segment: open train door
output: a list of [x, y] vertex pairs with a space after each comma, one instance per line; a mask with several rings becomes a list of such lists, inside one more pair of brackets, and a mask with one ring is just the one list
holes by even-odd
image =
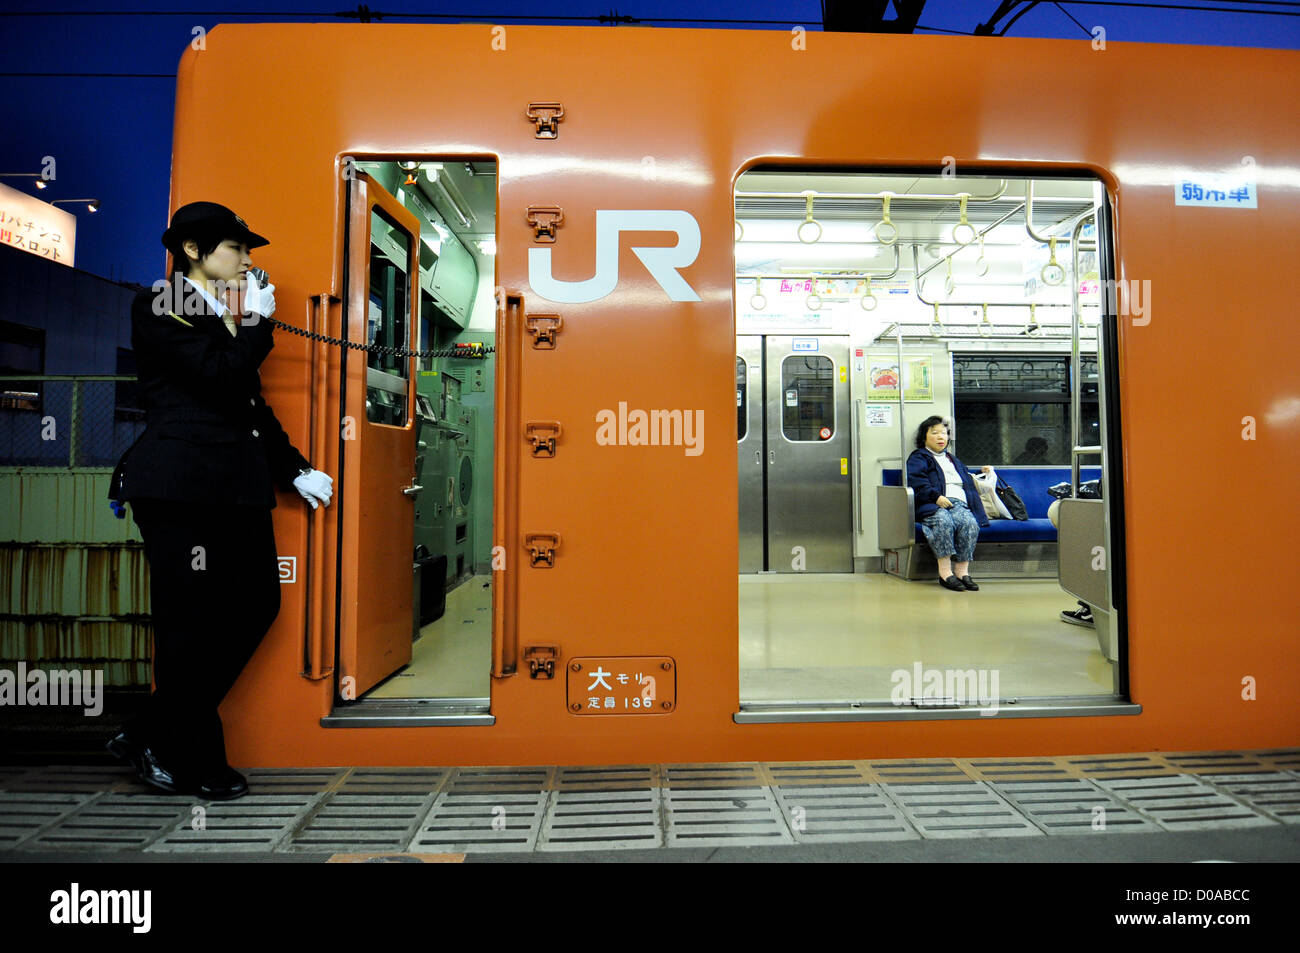
[[338, 695], [345, 701], [355, 700], [381, 680], [411, 661], [413, 628], [413, 576], [415, 472], [413, 357], [385, 354], [381, 348], [416, 348], [420, 233], [417, 219], [371, 177], [358, 171], [348, 181], [343, 328], [344, 339], [368, 345], [369, 350], [343, 347], [341, 524]]

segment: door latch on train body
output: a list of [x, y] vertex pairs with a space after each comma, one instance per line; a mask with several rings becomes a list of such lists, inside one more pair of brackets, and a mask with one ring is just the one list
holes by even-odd
[[557, 229], [564, 221], [564, 214], [561, 208], [556, 206], [529, 206], [527, 210], [527, 222], [535, 231], [535, 242], [554, 243]]
[[554, 568], [555, 552], [559, 547], [561, 539], [559, 534], [551, 533], [527, 533], [523, 544], [530, 554], [530, 565], [537, 568]]
[[530, 679], [553, 679], [557, 662], [560, 656], [560, 646], [552, 644], [544, 645], [527, 646], [524, 651], [524, 660], [528, 667]]
[[530, 103], [526, 111], [526, 117], [536, 125], [535, 139], [554, 139], [558, 137], [558, 123], [563, 119], [565, 112], [563, 105], [557, 102]]
[[563, 325], [562, 317], [557, 314], [530, 314], [525, 317], [525, 327], [534, 337], [532, 346], [537, 349], [554, 349], [556, 345], [556, 335]]
[[554, 457], [556, 453], [556, 442], [562, 431], [560, 421], [530, 421], [525, 424], [525, 437], [532, 443], [532, 456], [537, 457]]

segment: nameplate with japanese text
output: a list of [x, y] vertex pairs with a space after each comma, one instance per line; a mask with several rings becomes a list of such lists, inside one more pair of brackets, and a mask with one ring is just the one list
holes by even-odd
[[676, 664], [670, 657], [608, 657], [604, 658], [575, 658], [567, 661], [567, 702], [570, 713], [586, 715], [638, 715], [671, 713], [675, 707]]

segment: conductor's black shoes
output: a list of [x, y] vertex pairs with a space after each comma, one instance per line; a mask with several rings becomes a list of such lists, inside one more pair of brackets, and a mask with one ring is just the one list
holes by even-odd
[[116, 757], [132, 766], [138, 774], [142, 771], [140, 749], [134, 740], [123, 731], [106, 743], [106, 748]]
[[196, 785], [191, 792], [204, 799], [217, 801], [232, 800], [246, 795], [248, 791], [246, 779], [238, 772], [231, 768], [226, 768], [223, 772]]
[[173, 772], [161, 765], [152, 749], [139, 743], [124, 732], [111, 739], [106, 746], [111, 753], [135, 767], [139, 780], [167, 793], [182, 793], [181, 787], [177, 782]]

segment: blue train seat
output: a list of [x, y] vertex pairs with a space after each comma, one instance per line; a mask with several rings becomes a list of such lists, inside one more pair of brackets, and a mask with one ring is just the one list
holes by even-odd
[[[1015, 490], [1025, 504], [1029, 519], [1025, 521], [1006, 519], [990, 519], [989, 527], [981, 527], [979, 542], [1028, 542], [1057, 541], [1057, 532], [1046, 515], [1053, 498], [1047, 491], [1048, 487], [1071, 480], [1070, 467], [1023, 467], [1007, 466], [995, 468], [999, 476]], [[882, 484], [888, 486], [901, 486], [899, 469], [882, 469]], [[1081, 481], [1100, 478], [1100, 466], [1081, 467]], [[916, 541], [924, 543], [925, 539], [920, 522], [916, 522]], [[980, 467], [976, 465], [968, 467], [974, 475]]]

